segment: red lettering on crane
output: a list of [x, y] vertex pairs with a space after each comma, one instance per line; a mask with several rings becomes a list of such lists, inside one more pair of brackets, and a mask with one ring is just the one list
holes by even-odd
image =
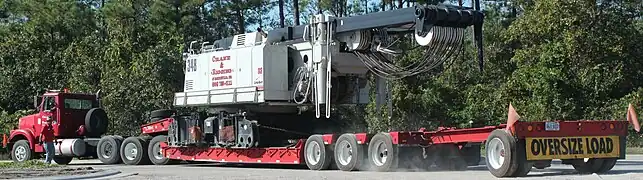
[[260, 66], [258, 69], [258, 74], [262, 74], [263, 70], [262, 66], [261, 68]]
[[229, 56], [224, 56], [220, 57], [214, 56], [212, 58], [212, 62], [217, 62], [229, 60], [232, 58]]

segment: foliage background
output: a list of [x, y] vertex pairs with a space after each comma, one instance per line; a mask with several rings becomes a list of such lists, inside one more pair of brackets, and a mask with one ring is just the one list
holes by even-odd
[[[413, 130], [420, 126], [431, 128], [440, 124], [463, 127], [498, 124], [505, 121], [507, 105], [511, 102], [525, 120], [624, 119], [628, 102], [633, 104], [641, 112], [643, 43], [643, 24], [640, 0], [600, 1], [568, 0], [491, 0], [482, 2], [485, 13], [484, 37], [485, 67], [483, 72], [478, 71], [472, 39], [467, 39], [464, 51], [457, 57], [448, 61], [453, 64], [430, 73], [391, 82], [393, 115], [389, 120], [385, 105], [377, 110], [374, 99], [367, 107], [338, 107], [339, 118], [354, 130], [382, 131], [387, 130]], [[139, 134], [138, 126], [146, 121], [146, 113], [154, 109], [171, 107], [173, 93], [182, 90], [183, 66], [181, 55], [189, 42], [195, 40], [210, 41], [263, 27], [266, 31], [276, 27], [306, 23], [310, 14], [318, 12], [333, 13], [338, 16], [351, 16], [412, 6], [416, 3], [398, 0], [281, 0], [277, 1], [241, 0], [224, 1], [218, 0], [152, 0], [122, 1], [100, 0], [65, 1], [0, 0], [0, 133], [6, 133], [17, 124], [18, 117], [28, 114], [32, 107], [31, 96], [42, 93], [44, 89], [58, 89], [67, 88], [77, 92], [103, 92], [103, 103], [111, 119], [110, 133], [129, 135]], [[419, 50], [395, 61], [401, 65], [418, 60]], [[637, 136], [631, 135], [630, 146], [641, 146]], [[417, 3], [435, 4], [440, 1], [418, 1]], [[457, 0], [446, 3], [458, 4]], [[274, 9], [283, 9], [283, 14]]]

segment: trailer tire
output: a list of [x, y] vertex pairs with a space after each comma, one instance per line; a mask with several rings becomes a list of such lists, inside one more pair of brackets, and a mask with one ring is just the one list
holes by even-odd
[[[348, 133], [340, 136], [335, 143], [334, 154], [335, 163], [340, 170], [345, 171], [349, 171], [358, 170], [363, 167], [364, 156], [365, 152], [364, 149], [364, 145], [358, 144], [356, 136], [353, 134]], [[346, 155], [350, 157], [342, 157]]]
[[517, 145], [516, 157], [517, 162], [518, 162], [516, 170], [511, 176], [514, 177], [522, 177], [527, 175], [531, 170], [534, 165], [534, 161], [530, 162], [526, 160], [526, 150], [525, 141], [523, 140], [517, 140], [516, 147]]
[[[514, 137], [510, 135], [503, 129], [496, 129], [490, 133], [486, 141], [485, 149], [487, 155], [485, 159], [487, 167], [491, 174], [499, 178], [512, 176], [516, 171], [520, 162], [518, 162], [516, 141]], [[500, 158], [501, 155], [504, 158]]]
[[304, 147], [304, 158], [306, 162], [307, 167], [312, 170], [327, 170], [332, 162], [332, 151], [330, 148], [325, 146], [321, 135], [313, 135], [308, 138]]
[[160, 152], [160, 143], [168, 140], [166, 135], [158, 135], [151, 139], [151, 140], [148, 147], [148, 153], [150, 161], [155, 165], [162, 165], [171, 164], [175, 162], [175, 160], [172, 160], [164, 156]]
[[368, 151], [368, 156], [369, 162], [370, 167], [374, 169], [373, 170], [381, 172], [385, 171], [389, 171], [397, 169], [399, 162], [398, 147], [393, 144], [391, 135], [388, 133], [378, 133], [372, 138], [369, 144]]
[[127, 137], [123, 142], [120, 148], [120, 152], [121, 158], [124, 164], [131, 165], [138, 165], [149, 164], [150, 162], [147, 151], [147, 142], [143, 138], [137, 137]]
[[605, 173], [611, 170], [615, 165], [617, 161], [617, 158], [611, 158], [607, 159], [604, 159], [601, 168], [596, 172], [599, 173]]
[[117, 137], [113, 136], [105, 136], [101, 138], [97, 144], [96, 148], [96, 152], [99, 160], [104, 164], [117, 164], [121, 162], [120, 149], [120, 145], [121, 147], [122, 140]]
[[85, 126], [84, 126], [87, 131], [88, 135], [93, 136], [99, 136], [106, 132], [108, 127], [108, 118], [106, 113], [103, 109], [99, 108], [93, 108], [89, 110], [85, 116]]
[[62, 165], [66, 165], [70, 163], [73, 159], [73, 157], [64, 157], [58, 156], [60, 157], [54, 157], [53, 160], [56, 164]]
[[174, 112], [173, 110], [167, 109], [160, 109], [162, 110], [157, 110], [150, 112], [150, 116], [153, 120], [155, 118], [159, 118], [163, 119], [166, 118], [171, 117]]
[[13, 162], [18, 163], [22, 163], [31, 160], [33, 155], [32, 149], [31, 149], [28, 141], [23, 139], [24, 140], [19, 140], [15, 142], [12, 148], [11, 155]]
[[583, 174], [595, 173], [602, 169], [603, 165], [605, 161], [602, 159], [592, 158], [588, 158], [588, 161], [584, 161], [584, 159], [580, 159], [572, 163], [572, 165], [577, 172]]

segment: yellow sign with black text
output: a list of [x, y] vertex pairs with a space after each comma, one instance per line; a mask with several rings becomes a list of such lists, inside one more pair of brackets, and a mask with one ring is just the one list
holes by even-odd
[[585, 158], [598, 158], [619, 157], [620, 149], [619, 136], [587, 136], [583, 137], [549, 137], [527, 138], [525, 142], [527, 159], [531, 160], [566, 159]]

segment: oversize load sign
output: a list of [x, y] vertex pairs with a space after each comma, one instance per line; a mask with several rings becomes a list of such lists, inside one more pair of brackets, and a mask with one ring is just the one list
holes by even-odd
[[526, 152], [528, 161], [529, 160], [567, 159], [584, 158], [596, 158], [619, 157], [620, 147], [619, 136], [588, 136], [586, 137], [550, 137], [526, 138]]

